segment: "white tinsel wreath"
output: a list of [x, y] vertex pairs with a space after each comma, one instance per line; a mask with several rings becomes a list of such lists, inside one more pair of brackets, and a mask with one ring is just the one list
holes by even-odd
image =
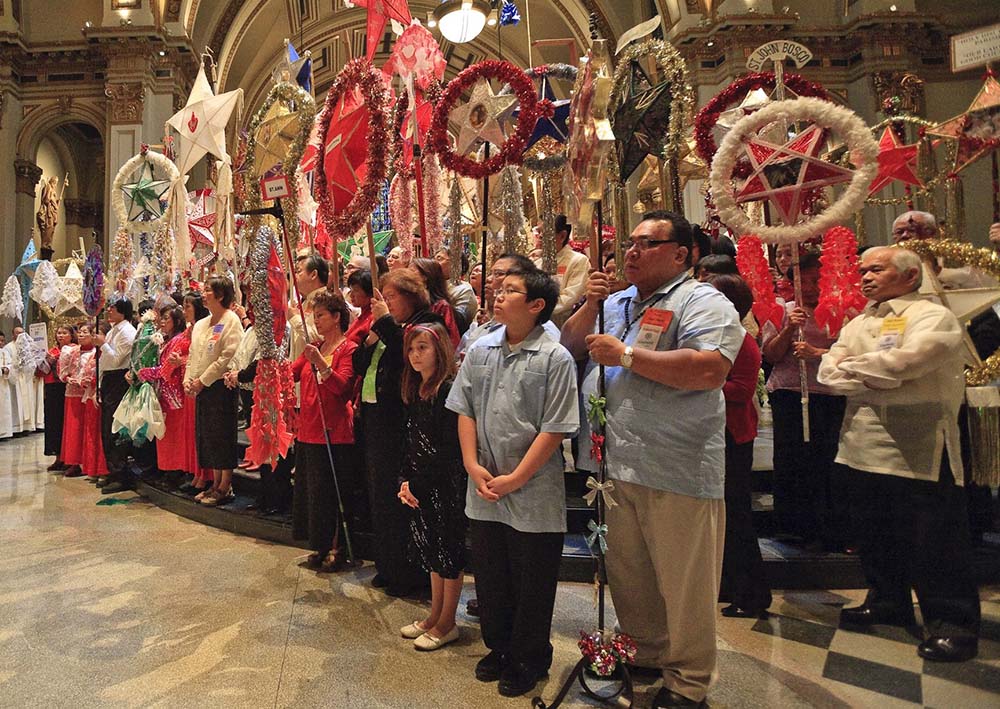
[[58, 272], [49, 260], [41, 260], [37, 266], [30, 291], [30, 297], [38, 303], [45, 305], [54, 310], [60, 300], [60, 284]]
[[[879, 148], [865, 122], [851, 110], [820, 99], [804, 97], [796, 99], [774, 102], [738, 121], [726, 135], [719, 147], [712, 164], [709, 177], [713, 197], [721, 220], [738, 235], [753, 233], [766, 243], [796, 243], [826, 232], [830, 228], [850, 221], [854, 213], [863, 207], [869, 186], [878, 169], [877, 159]], [[736, 203], [731, 179], [738, 158], [742, 153], [743, 142], [765, 126], [782, 120], [787, 122], [808, 121], [832, 130], [845, 141], [851, 159], [857, 166], [852, 179], [836, 201], [824, 211], [805, 221], [794, 225], [769, 226], [753, 223], [747, 215]]]
[[6, 281], [0, 301], [0, 315], [10, 318], [16, 321], [20, 322], [23, 314], [23, 302], [20, 284], [16, 276], [12, 275]]
[[[162, 253], [163, 260], [170, 257], [166, 264], [171, 270], [182, 270], [188, 267], [192, 256], [186, 214], [186, 194], [183, 177], [174, 163], [164, 155], [152, 150], [146, 150], [134, 156], [120, 168], [112, 184], [111, 193], [112, 210], [120, 226], [130, 233], [154, 233], [154, 249], [166, 250], [170, 241], [167, 230], [174, 230], [172, 254]], [[129, 221], [122, 189], [126, 182], [146, 162], [165, 173], [171, 185], [168, 196], [166, 209], [161, 218], [145, 221]]]

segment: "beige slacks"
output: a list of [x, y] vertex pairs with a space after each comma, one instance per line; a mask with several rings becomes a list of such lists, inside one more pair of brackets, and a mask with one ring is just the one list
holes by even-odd
[[616, 480], [613, 496], [619, 505], [607, 509], [607, 570], [611, 594], [621, 629], [635, 640], [638, 650], [636, 665], [663, 668], [664, 686], [695, 701], [703, 700], [717, 676], [716, 613], [724, 546], [725, 522], [724, 500], [694, 498]]

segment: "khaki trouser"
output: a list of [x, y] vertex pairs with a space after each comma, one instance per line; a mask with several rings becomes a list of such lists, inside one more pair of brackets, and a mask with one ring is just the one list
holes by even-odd
[[619, 505], [607, 509], [608, 541], [607, 569], [611, 594], [621, 629], [635, 640], [638, 648], [637, 665], [663, 668], [664, 686], [695, 701], [703, 700], [717, 675], [716, 613], [724, 546], [725, 520], [724, 500], [698, 499], [616, 480], [613, 496]]

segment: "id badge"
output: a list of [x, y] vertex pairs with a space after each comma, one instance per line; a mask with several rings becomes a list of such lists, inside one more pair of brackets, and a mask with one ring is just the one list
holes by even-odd
[[224, 327], [222, 324], [214, 325], [207, 347], [207, 351], [209, 354], [213, 353], [216, 343], [220, 340]]
[[883, 321], [878, 338], [877, 347], [879, 351], [886, 351], [894, 348], [899, 347], [906, 324], [906, 317], [887, 317]]
[[669, 326], [674, 315], [673, 311], [651, 308], [644, 313], [640, 324], [639, 331], [633, 347], [638, 349], [655, 350], [661, 336]]

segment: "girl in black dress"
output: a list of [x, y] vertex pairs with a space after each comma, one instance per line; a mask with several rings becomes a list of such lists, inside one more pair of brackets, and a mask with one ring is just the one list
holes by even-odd
[[442, 325], [432, 323], [414, 325], [406, 331], [403, 348], [406, 357], [401, 386], [403, 400], [407, 408], [406, 447], [398, 496], [401, 502], [413, 509], [410, 525], [413, 549], [421, 565], [430, 575], [432, 597], [429, 617], [400, 629], [403, 637], [414, 639], [414, 648], [431, 652], [459, 638], [455, 617], [464, 576], [466, 518], [464, 512], [466, 480], [457, 433], [457, 415], [445, 408], [455, 368], [453, 348], [447, 331]]

